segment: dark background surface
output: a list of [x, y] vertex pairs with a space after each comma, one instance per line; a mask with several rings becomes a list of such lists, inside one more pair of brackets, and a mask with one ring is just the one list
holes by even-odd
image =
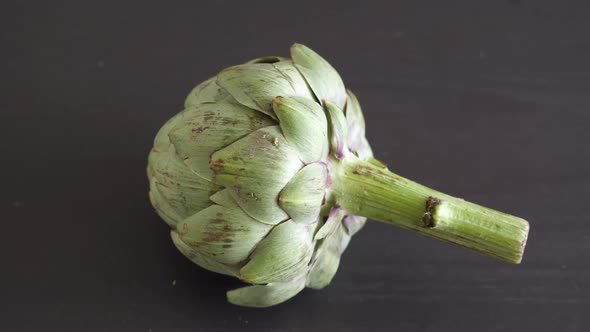
[[[48, 1], [3, 3], [0, 12], [0, 123], [2, 135], [0, 210], [2, 221], [0, 292], [0, 331], [230, 331], [234, 330], [291, 331], [590, 331], [590, 221], [588, 203], [590, 196], [590, 10], [580, 1], [406, 1], [309, 3], [194, 1]], [[151, 209], [147, 198], [146, 157], [158, 127], [181, 108], [185, 95], [195, 85], [225, 67], [262, 55], [287, 55], [291, 42], [305, 43], [330, 60], [362, 102], [375, 154], [398, 173], [445, 192], [526, 218], [532, 225], [524, 263], [513, 266], [374, 221], [354, 238], [331, 285], [323, 291], [307, 290], [283, 305], [267, 309], [240, 308], [226, 303], [225, 291], [240, 285], [237, 281], [202, 270], [181, 256], [172, 245], [166, 226]]]

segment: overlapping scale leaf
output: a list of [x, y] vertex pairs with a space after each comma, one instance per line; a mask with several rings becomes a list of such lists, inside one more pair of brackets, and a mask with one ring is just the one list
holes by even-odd
[[286, 60], [273, 63], [252, 63], [235, 66], [224, 70], [217, 75], [217, 84], [223, 88], [234, 98], [240, 103], [248, 107], [267, 114], [276, 119], [276, 117], [272, 109], [272, 100], [278, 96], [300, 96], [306, 98], [313, 99], [313, 96], [307, 84], [301, 75], [293, 65], [291, 61]]
[[334, 104], [329, 102], [325, 103], [325, 108], [327, 112], [330, 129], [330, 138], [331, 150], [334, 156], [338, 159], [343, 159], [348, 152], [347, 139], [348, 126], [344, 114], [341, 109]]
[[339, 253], [341, 255], [342, 255], [344, 251], [345, 251], [351, 240], [351, 235], [348, 234], [345, 230], [343, 226], [341, 226], [340, 231], [341, 233], [339, 237], [340, 242]]
[[180, 112], [167, 121], [159, 130], [154, 140], [153, 147], [149, 154], [148, 159], [148, 167], [147, 172], [150, 179], [153, 175], [153, 167], [155, 164], [157, 159], [159, 159], [161, 155], [161, 152], [166, 152], [170, 148], [171, 144], [169, 139], [168, 134], [177, 124], [181, 122], [184, 117], [187, 113], [186, 110]]
[[279, 120], [280, 125], [286, 139], [298, 152], [301, 159], [304, 163], [311, 163], [325, 158], [328, 152], [327, 121], [325, 114], [321, 106], [312, 99], [299, 97], [278, 97], [273, 100], [273, 108]]
[[162, 152], [154, 166], [154, 170], [155, 186], [163, 199], [165, 199], [181, 218], [187, 217], [205, 208], [211, 204], [209, 197], [221, 188], [219, 185], [195, 175], [184, 163], [175, 152], [172, 146], [168, 151]]
[[325, 238], [332, 234], [335, 231], [345, 215], [345, 211], [338, 206], [334, 206], [330, 211], [326, 220], [322, 226], [314, 236], [314, 240], [320, 240]]
[[260, 128], [277, 124], [271, 118], [241, 105], [225, 101], [215, 103], [203, 104], [191, 108], [190, 115], [185, 116], [169, 133], [170, 140], [176, 148], [178, 154], [191, 169], [200, 176], [211, 181], [213, 174], [208, 163], [211, 153], [224, 147]]
[[223, 100], [229, 96], [227, 92], [216, 84], [216, 77], [212, 77], [198, 85], [189, 93], [185, 100], [184, 104], [185, 108], [190, 108], [190, 107], [205, 103], [211, 103]]
[[362, 228], [366, 222], [367, 218], [365, 217], [351, 215], [347, 215], [342, 222], [345, 227], [346, 230], [348, 235], [352, 236], [362, 229]]
[[222, 264], [235, 265], [247, 259], [249, 255], [260, 241], [268, 234], [273, 226], [262, 223], [250, 217], [239, 207], [226, 207], [218, 205], [213, 205], [189, 217], [178, 224], [177, 229], [183, 241], [203, 254], [213, 258]]
[[365, 120], [359, 103], [355, 95], [351, 91], [347, 91], [348, 96], [346, 108], [346, 119], [348, 127], [347, 143], [350, 150], [356, 153], [359, 158], [365, 160], [373, 156], [372, 151], [365, 135]]
[[345, 232], [341, 223], [338, 223], [336, 228], [329, 236], [322, 240], [317, 249], [317, 259], [312, 263], [310, 271], [308, 275], [306, 283], [308, 287], [318, 289], [324, 288], [330, 283], [337, 271], [340, 261], [342, 253], [351, 237]]
[[158, 214], [172, 229], [176, 229], [176, 224], [184, 218], [179, 216], [177, 211], [163, 198], [158, 189], [155, 178], [150, 178], [150, 187], [149, 196], [150, 202]]
[[325, 164], [321, 163], [313, 163], [306, 166], [297, 173], [289, 182], [281, 192], [279, 198], [279, 205], [283, 208], [294, 222], [307, 223], [317, 221], [325, 194], [326, 186], [327, 170]]
[[239, 288], [227, 292], [227, 297], [229, 302], [237, 305], [249, 307], [267, 307], [283, 303], [297, 294], [305, 287], [305, 279], [303, 276], [286, 282], [281, 282], [271, 283], [264, 285], [256, 285]]
[[228, 207], [239, 207], [239, 206], [233, 197], [228, 189], [224, 189], [219, 191], [210, 197], [209, 199], [213, 202], [221, 206]]
[[216, 174], [213, 180], [227, 187], [238, 204], [250, 215], [257, 219], [266, 223], [275, 224], [288, 219], [288, 216], [278, 203], [279, 193], [303, 165], [296, 152], [287, 142], [278, 126], [272, 126], [257, 130], [234, 143], [212, 154], [210, 166]]
[[348, 146], [352, 151], [356, 151], [362, 140], [365, 136], [365, 120], [359, 103], [355, 95], [351, 91], [347, 91], [347, 103], [345, 111], [346, 118], [348, 131]]
[[369, 160], [373, 155], [372, 149], [367, 139], [363, 138], [361, 141], [360, 145], [356, 147], [356, 151], [355, 151], [360, 160]]
[[328, 101], [343, 109], [346, 102], [346, 93], [343, 82], [338, 73], [328, 62], [315, 52], [304, 45], [298, 44], [294, 44], [291, 48], [291, 54], [293, 61], [310, 86], [318, 100], [322, 102]]
[[151, 183], [151, 189], [159, 210], [170, 217], [177, 218], [176, 222], [185, 218], [211, 205], [210, 196], [222, 188], [218, 185], [193, 173], [176, 153], [174, 146], [170, 146], [167, 150], [158, 152], [158, 158], [154, 160], [152, 165], [153, 175], [153, 180]]
[[339, 264], [341, 255], [350, 240], [350, 236], [346, 231], [342, 222], [346, 212], [337, 206], [331, 209], [328, 217], [326, 221], [316, 234], [314, 238], [319, 243], [313, 256], [310, 269], [306, 283], [308, 287], [319, 289], [328, 285], [337, 271]]
[[313, 253], [313, 247], [310, 230], [308, 226], [296, 223], [290, 219], [276, 226], [267, 237], [262, 240], [251, 256], [251, 260], [239, 271], [242, 279], [248, 282], [256, 284], [286, 281], [292, 279], [298, 275], [305, 272]]
[[171, 231], [171, 237], [174, 244], [179, 251], [186, 257], [194, 263], [210, 271], [231, 276], [239, 276], [239, 268], [236, 266], [231, 266], [223, 264], [219, 262], [215, 259], [202, 254], [199, 249], [191, 246], [185, 243], [181, 238], [178, 232], [174, 231]]

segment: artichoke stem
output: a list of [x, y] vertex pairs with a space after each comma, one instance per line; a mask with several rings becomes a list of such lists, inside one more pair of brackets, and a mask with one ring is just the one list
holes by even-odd
[[504, 261], [516, 264], [521, 263], [529, 228], [528, 222], [523, 219], [500, 212], [444, 194], [399, 176], [375, 162], [362, 161], [353, 156], [342, 161], [333, 163], [332, 172], [333, 182], [332, 193], [336, 203], [351, 214], [363, 216], [386, 223], [394, 225], [461, 246]]

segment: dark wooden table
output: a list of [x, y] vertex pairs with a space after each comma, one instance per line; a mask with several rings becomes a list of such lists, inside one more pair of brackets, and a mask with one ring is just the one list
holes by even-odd
[[[590, 132], [590, 8], [581, 1], [382, 1], [381, 5], [354, 1], [312, 2], [206, 2], [194, 1], [68, 1], [4, 2], [0, 14], [0, 125], [2, 129], [2, 189], [0, 193], [2, 224], [0, 291], [0, 331], [437, 331], [590, 331]], [[191, 87], [225, 67], [262, 55], [286, 55], [291, 42], [303, 42], [328, 57], [363, 104], [374, 152], [397, 173], [454, 195], [529, 219], [532, 228], [523, 264], [515, 267], [374, 221], [353, 239], [333, 284], [322, 291], [307, 290], [284, 305], [262, 310], [239, 308], [226, 303], [224, 293], [239, 282], [201, 270], [180, 255], [169, 240], [166, 226], [154, 213], [147, 200], [146, 156], [158, 127], [182, 107], [183, 99]]]

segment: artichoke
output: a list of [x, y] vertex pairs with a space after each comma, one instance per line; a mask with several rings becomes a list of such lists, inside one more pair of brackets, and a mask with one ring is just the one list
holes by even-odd
[[528, 232], [528, 223], [522, 219], [491, 210], [430, 189], [390, 172], [384, 164], [375, 159], [365, 135], [365, 121], [355, 94], [346, 90], [338, 72], [324, 59], [307, 47], [296, 43], [291, 49], [291, 58], [263, 57], [226, 69], [195, 87], [186, 98], [184, 110], [173, 117], [159, 130], [150, 153], [147, 172], [150, 183], [150, 201], [162, 219], [170, 226], [172, 241], [184, 256], [207, 270], [235, 277], [252, 285], [229, 291], [227, 295], [229, 302], [242, 306], [265, 307], [286, 301], [306, 287], [320, 289], [328, 285], [336, 273], [341, 256], [352, 236], [362, 228], [367, 217], [435, 237], [513, 263], [520, 263]]

